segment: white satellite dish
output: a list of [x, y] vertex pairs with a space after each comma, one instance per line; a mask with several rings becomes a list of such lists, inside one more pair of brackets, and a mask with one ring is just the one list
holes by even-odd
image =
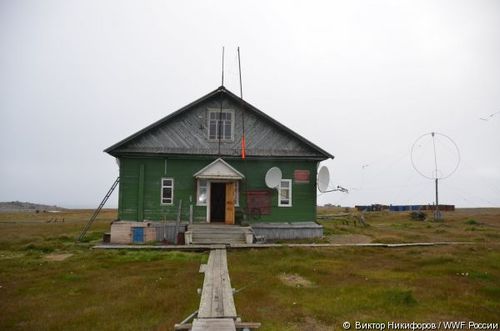
[[265, 176], [265, 180], [266, 186], [272, 189], [277, 188], [280, 184], [282, 178], [282, 174], [281, 170], [277, 167], [271, 167], [267, 172]]
[[322, 166], [319, 170], [318, 174], [317, 183], [318, 188], [320, 192], [325, 192], [328, 188], [330, 181], [330, 176], [328, 168], [326, 166]]

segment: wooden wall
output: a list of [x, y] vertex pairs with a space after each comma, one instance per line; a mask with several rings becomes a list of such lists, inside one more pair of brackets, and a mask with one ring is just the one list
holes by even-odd
[[[186, 222], [189, 218], [189, 207], [191, 202], [194, 206], [194, 221], [203, 223], [206, 219], [206, 206], [196, 206], [196, 181], [192, 175], [213, 161], [216, 157], [168, 158], [160, 158], [156, 157], [146, 158], [120, 157], [119, 216], [120, 220], [135, 221], [150, 220], [154, 221], [163, 220], [175, 220], [179, 206], [179, 202], [182, 198], [181, 219]], [[241, 182], [239, 187], [240, 205], [236, 211], [238, 221], [269, 222], [301, 222], [314, 221], [316, 217], [316, 177], [317, 161], [310, 160], [250, 159], [243, 160], [239, 157], [231, 158], [225, 157], [225, 161], [246, 176], [245, 180]], [[278, 207], [278, 190], [271, 190], [271, 212], [267, 215], [247, 217], [245, 191], [256, 190], [268, 190], [264, 180], [267, 170], [275, 165], [282, 170], [283, 179], [292, 179], [292, 207]], [[170, 205], [161, 204], [161, 181], [163, 177], [174, 178], [174, 203]], [[305, 170], [309, 172], [309, 182], [304, 182], [303, 178], [295, 180], [296, 170]]]

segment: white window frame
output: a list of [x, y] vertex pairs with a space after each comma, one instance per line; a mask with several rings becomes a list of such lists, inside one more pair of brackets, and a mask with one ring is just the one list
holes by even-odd
[[222, 109], [222, 111], [219, 109], [209, 109], [208, 111], [207, 126], [207, 136], [210, 141], [219, 141], [219, 136], [218, 138], [219, 131], [219, 127], [221, 123], [221, 119], [216, 119], [215, 126], [215, 138], [211, 138], [210, 131], [211, 114], [215, 113], [217, 117], [218, 117], [220, 113], [230, 113], [231, 115], [231, 134], [230, 138], [225, 138], [225, 134], [224, 130], [225, 126], [223, 124], [222, 128], [220, 140], [223, 141], [234, 141], [234, 134], [235, 118], [235, 114], [234, 110], [230, 109]]
[[[204, 187], [201, 185], [201, 181], [205, 179], [198, 179], [197, 182], [196, 201], [196, 205], [199, 206], [207, 206], [208, 204], [208, 200], [210, 197], [209, 193], [210, 189], [210, 183], [213, 182], [222, 182], [220, 181], [211, 181], [207, 179], [206, 182], [206, 190], [207, 199], [204, 203], [199, 201], [199, 197], [201, 192], [201, 187]], [[239, 195], [239, 181], [235, 181], [235, 194], [234, 198], [235, 202], [235, 207], [239, 207], [240, 206]], [[229, 182], [224, 182], [227, 183]]]
[[[281, 207], [292, 207], [292, 180], [290, 179], [282, 179], [279, 186], [278, 195], [278, 206]], [[283, 182], [287, 182], [288, 184], [288, 188], [285, 189], [289, 190], [289, 194], [288, 203], [282, 203], [281, 195], [282, 189], [283, 191], [282, 184]]]
[[[161, 201], [161, 205], [173, 205], [174, 203], [174, 191], [175, 183], [174, 178], [167, 177], [165, 178], [161, 178]], [[164, 198], [165, 199], [163, 195], [164, 193], [164, 188], [168, 188], [169, 186], [171, 189], [171, 199], [170, 197], [171, 202], [164, 202]], [[171, 181], [171, 185], [164, 185], [164, 180], [169, 180]]]
[[[210, 190], [209, 180], [205, 179], [198, 179], [197, 182], [196, 201], [196, 205], [199, 206], [207, 206], [209, 197], [209, 188]], [[205, 184], [206, 192], [206, 198], [205, 202], [200, 202], [199, 197], [200, 197], [201, 189], [203, 186], [201, 185], [201, 181], [205, 181], [206, 185]]]

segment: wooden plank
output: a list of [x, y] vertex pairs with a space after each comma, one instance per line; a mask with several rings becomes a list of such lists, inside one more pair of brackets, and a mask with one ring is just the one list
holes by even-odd
[[223, 295], [224, 300], [223, 301], [223, 307], [224, 315], [226, 316], [237, 317], [234, 301], [233, 294], [233, 290], [231, 286], [228, 268], [227, 263], [227, 255], [226, 250], [221, 250], [221, 280], [222, 284], [221, 284]]
[[139, 181], [138, 186], [137, 217], [137, 221], [143, 221], [144, 219], [144, 167], [145, 169], [144, 164], [141, 164], [139, 170]]
[[236, 328], [234, 320], [230, 318], [219, 318], [215, 319], [194, 319], [192, 327], [192, 331], [236, 331]]
[[205, 275], [198, 316], [200, 318], [212, 318], [217, 317], [222, 318], [227, 317], [236, 318], [236, 309], [234, 304], [233, 293], [230, 282], [229, 274], [227, 266], [227, 255], [225, 249], [216, 249], [211, 251], [205, 271]]
[[[373, 243], [359, 244], [232, 244], [227, 248], [236, 249], [257, 249], [289, 247], [310, 248], [319, 248], [354, 247], [367, 247], [390, 248], [407, 247], [430, 246], [457, 245], [478, 245], [474, 242], [454, 242], [422, 242], [393, 244]], [[227, 247], [224, 245], [154, 245], [141, 245], [115, 244], [104, 244], [92, 246], [92, 249], [98, 249], [111, 250], [115, 249], [138, 250], [155, 250], [178, 251], [204, 251]]]
[[207, 265], [205, 272], [204, 282], [200, 301], [199, 312], [198, 316], [204, 318], [210, 317], [211, 308], [212, 292], [212, 276], [213, 262], [215, 254], [215, 250], [211, 250], [208, 260]]
[[234, 182], [229, 182], [227, 183], [226, 184], [226, 190], [225, 195], [226, 193], [225, 210], [225, 224], [234, 224], [235, 222], [235, 208], [234, 204], [235, 184]]
[[251, 329], [257, 329], [261, 327], [261, 323], [257, 322], [236, 322], [235, 325], [237, 329], [246, 329], [244, 328]]

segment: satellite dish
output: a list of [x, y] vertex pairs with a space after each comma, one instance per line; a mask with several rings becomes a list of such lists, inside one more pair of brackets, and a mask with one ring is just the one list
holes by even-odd
[[265, 176], [265, 180], [266, 186], [272, 189], [273, 189], [279, 186], [282, 178], [282, 174], [281, 170], [277, 167], [271, 167], [267, 172]]
[[325, 192], [327, 189], [329, 185], [330, 181], [330, 176], [328, 168], [326, 166], [322, 166], [318, 172], [317, 185], [320, 192]]

